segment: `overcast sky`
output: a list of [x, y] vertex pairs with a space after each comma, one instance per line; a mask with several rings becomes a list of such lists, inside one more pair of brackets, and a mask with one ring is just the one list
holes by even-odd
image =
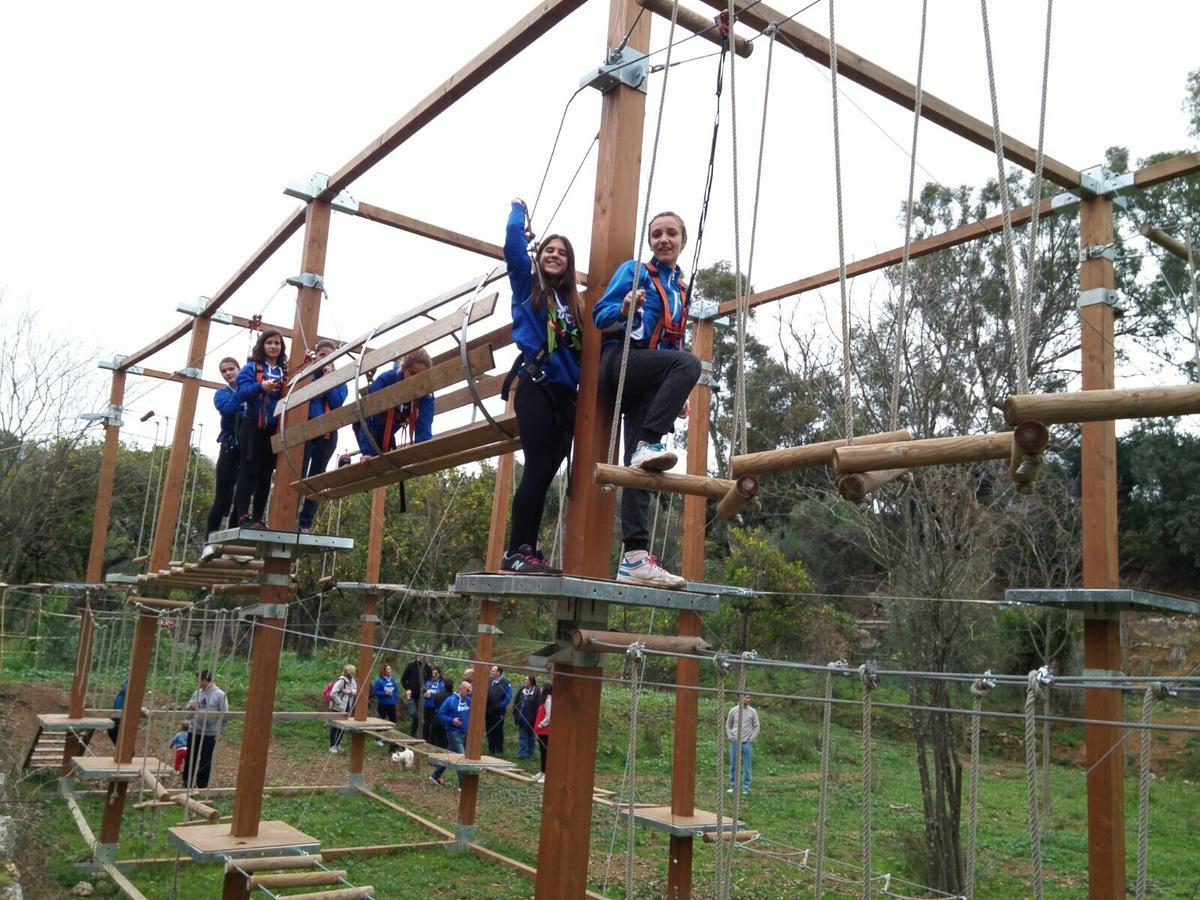
[[[6, 213], [0, 221], [0, 316], [26, 301], [41, 311], [41, 323], [110, 356], [138, 349], [179, 321], [176, 304], [214, 293], [298, 203], [281, 192], [287, 181], [337, 169], [533, 6], [531, 0], [491, 0], [450, 4], [377, 3], [7, 3], [0, 11], [0, 164], [7, 174]], [[511, 197], [534, 198], [564, 106], [585, 71], [603, 61], [608, 2], [591, 0], [352, 187], [354, 197], [498, 243]], [[1076, 169], [1099, 163], [1107, 146], [1126, 145], [1136, 157], [1189, 145], [1181, 105], [1187, 72], [1199, 66], [1200, 2], [1164, 2], [1142, 5], [1061, 0], [1055, 5], [1046, 152]], [[837, 265], [829, 72], [779, 45], [775, 50], [753, 282], [764, 289]], [[336, 213], [330, 240], [321, 332], [347, 337], [492, 267], [492, 261]], [[841, 118], [847, 253], [852, 260], [903, 243], [897, 213], [905, 191], [912, 114], [845, 81]], [[710, 136], [716, 57], [674, 67], [670, 74], [651, 204], [697, 219]], [[1003, 129], [1031, 145], [1036, 143], [1045, 1], [1005, 0], [989, 6]], [[924, 89], [986, 120], [989, 104], [978, 3], [935, 0], [930, 2]], [[919, 0], [837, 0], [838, 42], [909, 80], [916, 78]], [[765, 37], [735, 69], [743, 251], [745, 258], [768, 52]], [[994, 156], [925, 121], [918, 151], [919, 179], [978, 185], [995, 175]], [[224, 308], [290, 326], [295, 291], [275, 289], [299, 268], [299, 237], [283, 248]], [[535, 225], [541, 230], [598, 128], [599, 94], [588, 90], [572, 103]], [[727, 105], [702, 265], [733, 257], [731, 123]], [[594, 151], [553, 225], [573, 238], [582, 265], [586, 264], [594, 187]], [[128, 384], [127, 436], [147, 439], [155, 427], [135, 421], [145, 410], [174, 415], [176, 387], [133, 377]], [[218, 358], [247, 354], [248, 333], [216, 326], [204, 374], [215, 379]], [[645, 186], [663, 74], [651, 77], [642, 175]], [[183, 366], [185, 341], [146, 362], [165, 370]], [[201, 393], [204, 450], [215, 451], [210, 393]], [[827, 34], [829, 7], [823, 0], [797, 17]], [[808, 306], [837, 305], [837, 288], [783, 302]], [[713, 46], [697, 38], [675, 49], [675, 60], [708, 54]], [[665, 47], [668, 23], [655, 20], [650, 47]], [[870, 283], [855, 286], [857, 302], [869, 302]]]

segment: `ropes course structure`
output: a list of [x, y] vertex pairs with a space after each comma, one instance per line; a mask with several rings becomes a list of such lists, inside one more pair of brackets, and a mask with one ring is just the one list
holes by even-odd
[[[587, 283], [592, 304], [602, 279], [634, 248], [636, 294], [674, 52], [694, 36], [719, 44], [717, 104], [701, 222], [713, 187], [724, 72], [728, 65], [735, 296], [692, 318], [691, 350], [712, 371], [716, 317], [735, 316], [736, 347], [729, 479], [708, 476], [711, 377], [691, 393], [686, 474], [650, 475], [616, 468], [621, 404], [635, 316], [626, 319], [614, 409], [608, 409], [598, 387], [599, 335], [585, 330], [574, 454], [560, 493], [554, 550], [567, 574], [537, 578], [498, 573], [519, 440], [511, 407], [499, 414], [485, 404], [502, 389], [493, 352], [514, 343], [508, 323], [475, 333], [495, 308], [499, 267], [408, 309], [289, 373], [272, 448], [279, 460], [268, 524], [213, 532], [213, 553], [187, 564], [200, 459], [191, 449], [197, 401], [209, 348], [212, 323], [279, 331], [292, 339], [293, 360], [314, 349], [321, 306], [332, 307], [325, 285], [326, 253], [334, 212], [404, 231], [491, 259], [504, 260], [503, 247], [350, 197], [355, 182], [574, 11], [584, 0], [543, 1], [332, 175], [287, 190], [301, 202], [220, 289], [147, 347], [108, 363], [112, 378], [86, 581], [77, 587], [79, 639], [69, 712], [39, 717], [39, 733], [63, 732], [63, 793], [99, 865], [114, 872], [130, 783], [156, 835], [165, 804], [182, 807], [184, 823], [169, 827], [177, 895], [183, 859], [221, 864], [224, 900], [300, 885], [335, 886], [326, 897], [375, 896], [325, 864], [320, 837], [301, 830], [320, 786], [296, 786], [306, 799], [296, 823], [263, 818], [266, 777], [282, 647], [288, 635], [356, 655], [360, 679], [416, 644], [430, 658], [472, 669], [478, 683], [495, 658], [501, 605], [545, 601], [555, 608], [554, 641], [511, 670], [552, 674], [555, 748], [547, 757], [536, 868], [489, 849], [475, 829], [480, 799], [509, 800], [534, 782], [483, 751], [484, 715], [470, 716], [462, 752], [446, 753], [369, 715], [365, 690], [347, 711], [311, 714], [352, 735], [347, 788], [424, 827], [438, 837], [419, 848], [455, 846], [533, 877], [538, 898], [596, 896], [588, 886], [593, 806], [613, 813], [604, 889], [623, 818], [625, 895], [638, 894], [637, 830], [668, 832], [666, 895], [675, 900], [693, 897], [695, 837], [713, 844], [712, 895], [733, 897], [735, 864], [761, 859], [796, 870], [816, 892], [898, 897], [956, 896], [876, 870], [877, 721], [884, 710], [944, 713], [967, 722], [970, 760], [964, 897], [980, 892], [981, 726], [984, 719], [1023, 726], [1032, 896], [1045, 893], [1035, 739], [1038, 722], [1086, 729], [1090, 896], [1125, 896], [1124, 743], [1136, 733], [1139, 747], [1136, 896], [1150, 894], [1150, 733], [1200, 734], [1200, 725], [1152, 720], [1156, 702], [1200, 696], [1200, 676], [1122, 675], [1120, 613], [1130, 611], [1200, 612], [1198, 604], [1118, 587], [1114, 419], [1200, 413], [1200, 392], [1194, 385], [1118, 391], [1113, 382], [1114, 260], [1096, 249], [1113, 244], [1113, 198], [1200, 172], [1200, 154], [1187, 154], [1120, 176], [1073, 168], [1044, 154], [1052, 2], [1047, 2], [1037, 149], [1001, 132], [987, 3], [980, 1], [991, 107], [990, 125], [924, 91], [927, 6], [922, 2], [915, 85], [836, 44], [834, 0], [828, 3], [828, 37], [757, 0], [702, 0], [720, 14], [712, 21], [670, 0], [611, 0], [606, 62], [566, 102], [528, 222], [537, 211], [572, 102], [588, 85], [602, 90], [601, 125], [544, 228], [547, 232], [596, 144], [597, 197]], [[799, 662], [706, 643], [702, 615], [737, 597], [802, 597], [705, 583], [708, 499], [729, 519], [755, 499], [759, 476], [822, 465], [855, 484], [856, 501], [913, 467], [1007, 460], [1018, 490], [1031, 489], [1052, 424], [1105, 422], [1082, 431], [1083, 587], [1012, 588], [1008, 603], [1080, 611], [1085, 626], [1085, 674], [1054, 679], [1055, 689], [1084, 695], [1084, 716], [1038, 715], [1036, 701], [1049, 684], [1049, 673], [891, 671], [873, 662]], [[1003, 414], [1012, 431], [915, 440], [899, 425], [912, 261], [1000, 229], [1015, 342], [1014, 385]], [[775, 50], [796, 52], [830, 69], [837, 267], [763, 291], [752, 287]], [[749, 453], [746, 354], [750, 312], [760, 305], [836, 283], [840, 297], [842, 437], [821, 444]], [[426, 584], [425, 561], [443, 538], [443, 514], [405, 585], [381, 583], [387, 486], [498, 456], [485, 572], [461, 572], [449, 593]], [[818, 809], [809, 847], [742, 827], [742, 715], [728, 732], [726, 688], [731, 673], [736, 693], [814, 707], [819, 721]], [[839, 93], [848, 80], [913, 111], [903, 246], [852, 262], [845, 245]], [[188, 665], [180, 656], [195, 628], [211, 672], [232, 668], [245, 643], [248, 661], [244, 708], [217, 717], [244, 723], [229, 820], [198, 791], [165, 789], [152, 751], [152, 727], [177, 714]], [[1071, 209], [1080, 212], [1082, 391], [1031, 394], [1028, 343], [1038, 276], [1037, 223]], [[137, 546], [150, 534], [144, 574], [106, 577], [103, 567], [128, 375], [182, 382], [167, 457], [149, 470]], [[922, 118], [995, 153], [1002, 214], [915, 241], [913, 235], [917, 135]], [[859, 274], [900, 265], [888, 433], [856, 434], [849, 284]], [[665, 532], [681, 494], [683, 590], [642, 589], [607, 580], [615, 485], [669, 493]], [[371, 735], [456, 770], [461, 786], [454, 830], [433, 823], [366, 785], [363, 753]], [[742, 267], [735, 57], [745, 60], [758, 36], [768, 38], [746, 271]], [[222, 307], [297, 233], [304, 240], [291, 328], [229, 316]], [[639, 786], [639, 707], [650, 690], [675, 693], [668, 805], [637, 802], [655, 789]], [[859, 712], [858, 852], [837, 846], [831, 822], [837, 779], [834, 707]], [[369, 434], [368, 419], [435, 391], [438, 413], [471, 407], [472, 422], [421, 442], [392, 447]], [[629, 691], [628, 742], [619, 794], [596, 786], [601, 690], [608, 684]], [[355, 422], [368, 436], [375, 458], [304, 478], [304, 443]], [[371, 493], [363, 582], [338, 582], [338, 559], [355, 545], [340, 532], [342, 497]], [[714, 813], [695, 808], [701, 697], [716, 708]], [[373, 393], [360, 383], [371, 371], [441, 342], [452, 343], [423, 374]], [[125, 705], [111, 757], [98, 757], [89, 740], [112, 716], [98, 702], [128, 653]], [[879, 688], [929, 680], [960, 687], [971, 706], [894, 703]], [[356, 641], [321, 631], [322, 599], [333, 589], [362, 600]], [[449, 648], [400, 621], [419, 598], [438, 605], [457, 631]], [[661, 53], [661, 85], [643, 197], [639, 189], [650, 60]], [[102, 826], [94, 836], [78, 807], [74, 778], [105, 784]], [[748, 675], [787, 671], [813, 678], [812, 694], [748, 688]], [[295, 526], [300, 498], [340, 502], [324, 514], [334, 534], [312, 534]], [[612, 607], [650, 609], [648, 635], [607, 631]], [[1007, 189], [1009, 164], [1034, 172], [1033, 204], [1014, 210]], [[348, 382], [354, 401], [309, 421], [309, 401]], [[297, 558], [320, 554], [320, 591], [299, 598]], [[156, 373], [142, 362], [188, 338], [182, 370]], [[984, 699], [1002, 691], [1024, 692], [1022, 713], [984, 707]], [[312, 630], [288, 626], [288, 612], [317, 600]], [[1031, 232], [1022, 285], [1014, 230], [1026, 223]], [[1042, 200], [1043, 178], [1074, 195], [1069, 203]], [[673, 663], [674, 682], [646, 676], [648, 661]], [[651, 20], [669, 22], [665, 45], [650, 51]], [[1126, 719], [1120, 704], [1127, 693], [1142, 698], [1140, 719]], [[654, 634], [654, 615], [677, 619], [676, 634]], [[604, 654], [622, 655], [625, 673], [605, 673]], [[100, 608], [106, 592], [120, 593], [120, 612]], [[204, 600], [173, 600], [170, 590], [203, 591]], [[380, 603], [396, 598], [395, 609], [381, 630]], [[834, 689], [840, 678], [858, 679], [852, 696]], [[123, 875], [116, 883], [131, 897], [142, 896]], [[243, 594], [245, 606], [217, 605]]]

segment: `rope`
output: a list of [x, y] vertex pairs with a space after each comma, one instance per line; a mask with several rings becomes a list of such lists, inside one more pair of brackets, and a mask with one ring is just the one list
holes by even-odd
[[964, 893], [967, 900], [973, 900], [975, 890], [977, 855], [978, 789], [980, 762], [980, 713], [983, 696], [996, 685], [995, 680], [989, 677], [990, 673], [986, 674], [972, 683], [970, 690], [973, 700], [972, 714], [970, 726], [970, 770], [968, 792], [968, 825], [967, 858]]
[[672, 0], [672, 9], [666, 56], [666, 63], [658, 109], [642, 219], [642, 228], [635, 234], [633, 258], [635, 262], [630, 295], [630, 305], [625, 325], [620, 366], [609, 443], [606, 458], [610, 464], [616, 464], [616, 452], [620, 423], [622, 402], [636, 308], [636, 297], [642, 266], [640, 259], [640, 247], [641, 237], [648, 227], [653, 184], [670, 72], [670, 64], [679, 7], [678, 0]]
[[[743, 651], [737, 665], [736, 684], [737, 690], [733, 707], [737, 710], [736, 717], [735, 744], [731, 758], [733, 794], [731, 832], [728, 849], [724, 861], [722, 897], [726, 900], [731, 896], [732, 874], [736, 835], [739, 824], [742, 770], [742, 750], [744, 719], [742, 712], [741, 699], [746, 687], [746, 662], [753, 659], [758, 655], [753, 651]], [[726, 843], [720, 839], [717, 843]]]
[[832, 113], [837, 221], [837, 232], [839, 263], [838, 267], [842, 336], [842, 350], [844, 421], [844, 431], [847, 442], [852, 444], [854, 433], [852, 391], [852, 374], [850, 348], [850, 315], [848, 298], [843, 213], [843, 191], [841, 169], [838, 100], [838, 49], [835, 32], [835, 0], [829, 0], [830, 50], [830, 69], [832, 93]]
[[157, 450], [161, 423], [155, 421], [156, 432], [150, 453], [147, 478], [147, 484], [137, 542], [135, 556], [141, 556], [144, 537], [152, 490], [154, 484], [155, 464], [158, 455]]
[[[725, 783], [725, 748], [727, 741], [725, 722], [725, 681], [729, 666], [726, 654], [719, 653], [713, 657], [716, 676], [716, 713], [717, 733], [715, 811], [716, 823], [716, 832], [719, 836], [723, 831]], [[724, 840], [717, 840], [714, 851], [714, 892], [717, 900], [721, 900], [723, 863], [722, 859], [726, 849]], [[727, 849], [732, 853], [732, 845]]]
[[193, 532], [194, 522], [194, 514], [198, 475], [200, 468], [200, 449], [203, 439], [203, 422], [197, 427], [195, 447], [189, 448], [189, 453], [194, 453], [195, 459], [195, 464], [193, 468], [189, 502], [180, 559], [186, 559]]
[[872, 692], [878, 683], [878, 678], [869, 666], [865, 664], [858, 669], [863, 689], [861, 750], [862, 758], [862, 819], [861, 842], [863, 882], [862, 887], [862, 898], [869, 900], [872, 890], [871, 884], [872, 872], [871, 856], [873, 772], [872, 739], [871, 735], [872, 715]]
[[1007, 265], [1007, 278], [1015, 325], [1017, 392], [1028, 393], [1028, 338], [1023, 299], [1017, 280], [1017, 260], [1011, 216], [1011, 204], [1008, 187], [1003, 147], [1003, 135], [1000, 128], [992, 49], [987, 11], [987, 0], [980, 0], [992, 117], [992, 128], [997, 167], [997, 183], [1001, 204], [1004, 242]]
[[[1135, 895], [1137, 900], [1142, 900], [1146, 897], [1147, 883], [1149, 816], [1149, 792], [1151, 776], [1150, 758], [1151, 754], [1150, 728], [1143, 728], [1140, 735], [1139, 762], [1137, 870]], [[1149, 725], [1153, 709], [1157, 701], [1172, 696], [1173, 692], [1160, 682], [1155, 682], [1147, 685], [1143, 697], [1141, 721], [1143, 725]]]
[[735, 294], [737, 301], [736, 324], [735, 385], [731, 426], [730, 457], [738, 452], [739, 445], [745, 451], [744, 443], [739, 444], [743, 429], [742, 421], [745, 416], [745, 364], [744, 355], [748, 309], [744, 296], [748, 291], [742, 279], [740, 233], [740, 206], [738, 173], [737, 114], [735, 78], [734, 27], [736, 20], [735, 0], [729, 0], [727, 12], [728, 24], [727, 54], [729, 63], [733, 210], [734, 268]]
[[1044, 666], [1029, 673], [1024, 707], [1025, 723], [1025, 770], [1027, 786], [1027, 796], [1033, 887], [1035, 900], [1042, 900], [1044, 895], [1043, 882], [1037, 778], [1036, 721], [1036, 700], [1043, 694], [1043, 685], [1050, 684], [1053, 679], [1048, 669]]
[[909, 274], [918, 137], [923, 99], [922, 88], [927, 16], [927, 0], [922, 0], [921, 19], [914, 110], [907, 203], [905, 209], [905, 236], [902, 259], [900, 295], [896, 314], [893, 377], [891, 388], [889, 430], [895, 431], [898, 427], [903, 356], [906, 350], [906, 329]]
[[843, 660], [829, 663], [825, 678], [824, 702], [822, 712], [820, 740], [821, 747], [818, 818], [817, 827], [817, 857], [815, 869], [815, 882], [814, 895], [817, 900], [823, 898], [823, 889], [828, 803], [831, 737], [832, 684], [835, 669], [844, 669], [846, 664]]
[[628, 648], [627, 653], [630, 669], [630, 721], [627, 751], [627, 782], [626, 787], [627, 809], [626, 860], [625, 885], [626, 897], [633, 897], [635, 878], [634, 868], [636, 792], [637, 736], [640, 679], [639, 664], [644, 667], [645, 662], [643, 642], [635, 641]]

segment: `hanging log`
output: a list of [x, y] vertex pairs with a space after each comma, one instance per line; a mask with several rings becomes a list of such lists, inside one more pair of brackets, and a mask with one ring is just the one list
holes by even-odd
[[705, 843], [716, 843], [719, 841], [726, 841], [733, 840], [737, 842], [743, 842], [756, 839], [761, 833], [755, 830], [740, 830], [735, 832], [728, 831], [714, 832], [706, 832], [702, 835]]
[[1013, 440], [1012, 432], [939, 438], [877, 445], [858, 445], [838, 448], [833, 451], [835, 469], [840, 474], [870, 472], [889, 469], [963, 463], [1006, 458], [1010, 457]]
[[259, 875], [253, 875], [248, 878], [248, 886], [253, 891], [260, 888], [268, 889], [317, 886], [337, 884], [349, 874], [346, 870], [318, 870], [309, 872], [274, 873]]
[[573, 648], [578, 651], [590, 650], [597, 652], [623, 653], [635, 642], [641, 642], [646, 649], [669, 653], [694, 654], [708, 650], [710, 645], [701, 638], [675, 635], [650, 635], [578, 629], [572, 633], [571, 639]]
[[1140, 229], [1140, 233], [1147, 238], [1186, 262], [1189, 261], [1189, 249], [1188, 245], [1171, 236], [1161, 229], [1149, 223], [1144, 223]]
[[[743, 474], [768, 474], [833, 464], [833, 451], [848, 444], [845, 438], [817, 443], [735, 456], [731, 460], [733, 475], [737, 477]], [[854, 437], [854, 445], [892, 443], [911, 440], [908, 430], [900, 430]]]
[[221, 816], [218, 810], [189, 797], [184, 794], [173, 794], [159, 782], [157, 778], [148, 770], [142, 769], [142, 780], [153, 792], [157, 801], [169, 801], [187, 809], [194, 815], [212, 822], [218, 821]]
[[706, 476], [647, 471], [643, 469], [597, 463], [593, 470], [593, 482], [648, 491], [658, 491], [704, 497], [720, 501], [736, 486], [736, 481], [729, 479], [713, 478]]
[[[725, 46], [727, 42], [715, 20], [678, 5], [676, 12], [676, 21], [677, 25], [718, 46]], [[672, 18], [672, 3], [667, 0], [637, 0], [638, 5], [668, 20]], [[753, 44], [746, 38], [734, 35], [734, 51], [737, 56], [744, 58], [749, 57], [753, 51]]]
[[757, 476], [750, 474], [745, 474], [738, 477], [735, 481], [734, 486], [729, 489], [718, 505], [716, 511], [719, 518], [725, 521], [733, 520], [757, 495], [759, 487]]
[[1037, 421], [1049, 425], [1054, 424], [1136, 418], [1165, 417], [1200, 413], [1200, 384], [1122, 389], [1089, 390], [1048, 394], [1011, 395], [1004, 403], [1005, 421], [1011, 425], [1029, 421]]
[[837, 486], [840, 496], [845, 500], [856, 503], [863, 503], [870, 493], [882, 486], [904, 476], [908, 473], [908, 468], [899, 468], [863, 473], [855, 473], [842, 476], [837, 479]]
[[287, 895], [288, 900], [363, 900], [363, 898], [371, 898], [375, 896], [375, 889], [371, 886], [363, 886], [327, 891], [321, 891]]
[[1049, 431], [1046, 425], [1040, 422], [1029, 421], [1021, 423], [1014, 428], [1013, 444], [1010, 459], [1010, 475], [1019, 494], [1028, 494], [1032, 492], [1032, 487], [1043, 465], [1044, 453], [1049, 441]]

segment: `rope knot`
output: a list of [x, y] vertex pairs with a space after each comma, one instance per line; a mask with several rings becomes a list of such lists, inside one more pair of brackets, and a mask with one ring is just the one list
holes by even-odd
[[972, 694], [977, 697], [982, 697], [990, 690], [996, 687], [997, 683], [990, 670], [985, 670], [982, 676], [972, 682], [970, 690]]
[[1040, 698], [1044, 696], [1045, 688], [1054, 683], [1054, 676], [1046, 665], [1034, 670], [1031, 670], [1028, 676], [1028, 690]]
[[629, 660], [637, 660], [643, 657], [646, 647], [644, 641], [634, 641], [628, 645], [626, 653]]
[[1173, 686], [1161, 681], [1154, 681], [1150, 686], [1154, 699], [1161, 701], [1178, 696], [1178, 690]]
[[858, 673], [861, 681], [866, 692], [872, 691], [878, 684], [878, 676], [869, 664], [864, 664], [858, 667]]
[[755, 661], [758, 657], [757, 651], [750, 650], [741, 652], [741, 659], [743, 663]]
[[713, 655], [713, 662], [717, 675], [720, 676], [727, 674], [730, 668], [729, 659], [729, 654], [725, 651], [720, 651]]

